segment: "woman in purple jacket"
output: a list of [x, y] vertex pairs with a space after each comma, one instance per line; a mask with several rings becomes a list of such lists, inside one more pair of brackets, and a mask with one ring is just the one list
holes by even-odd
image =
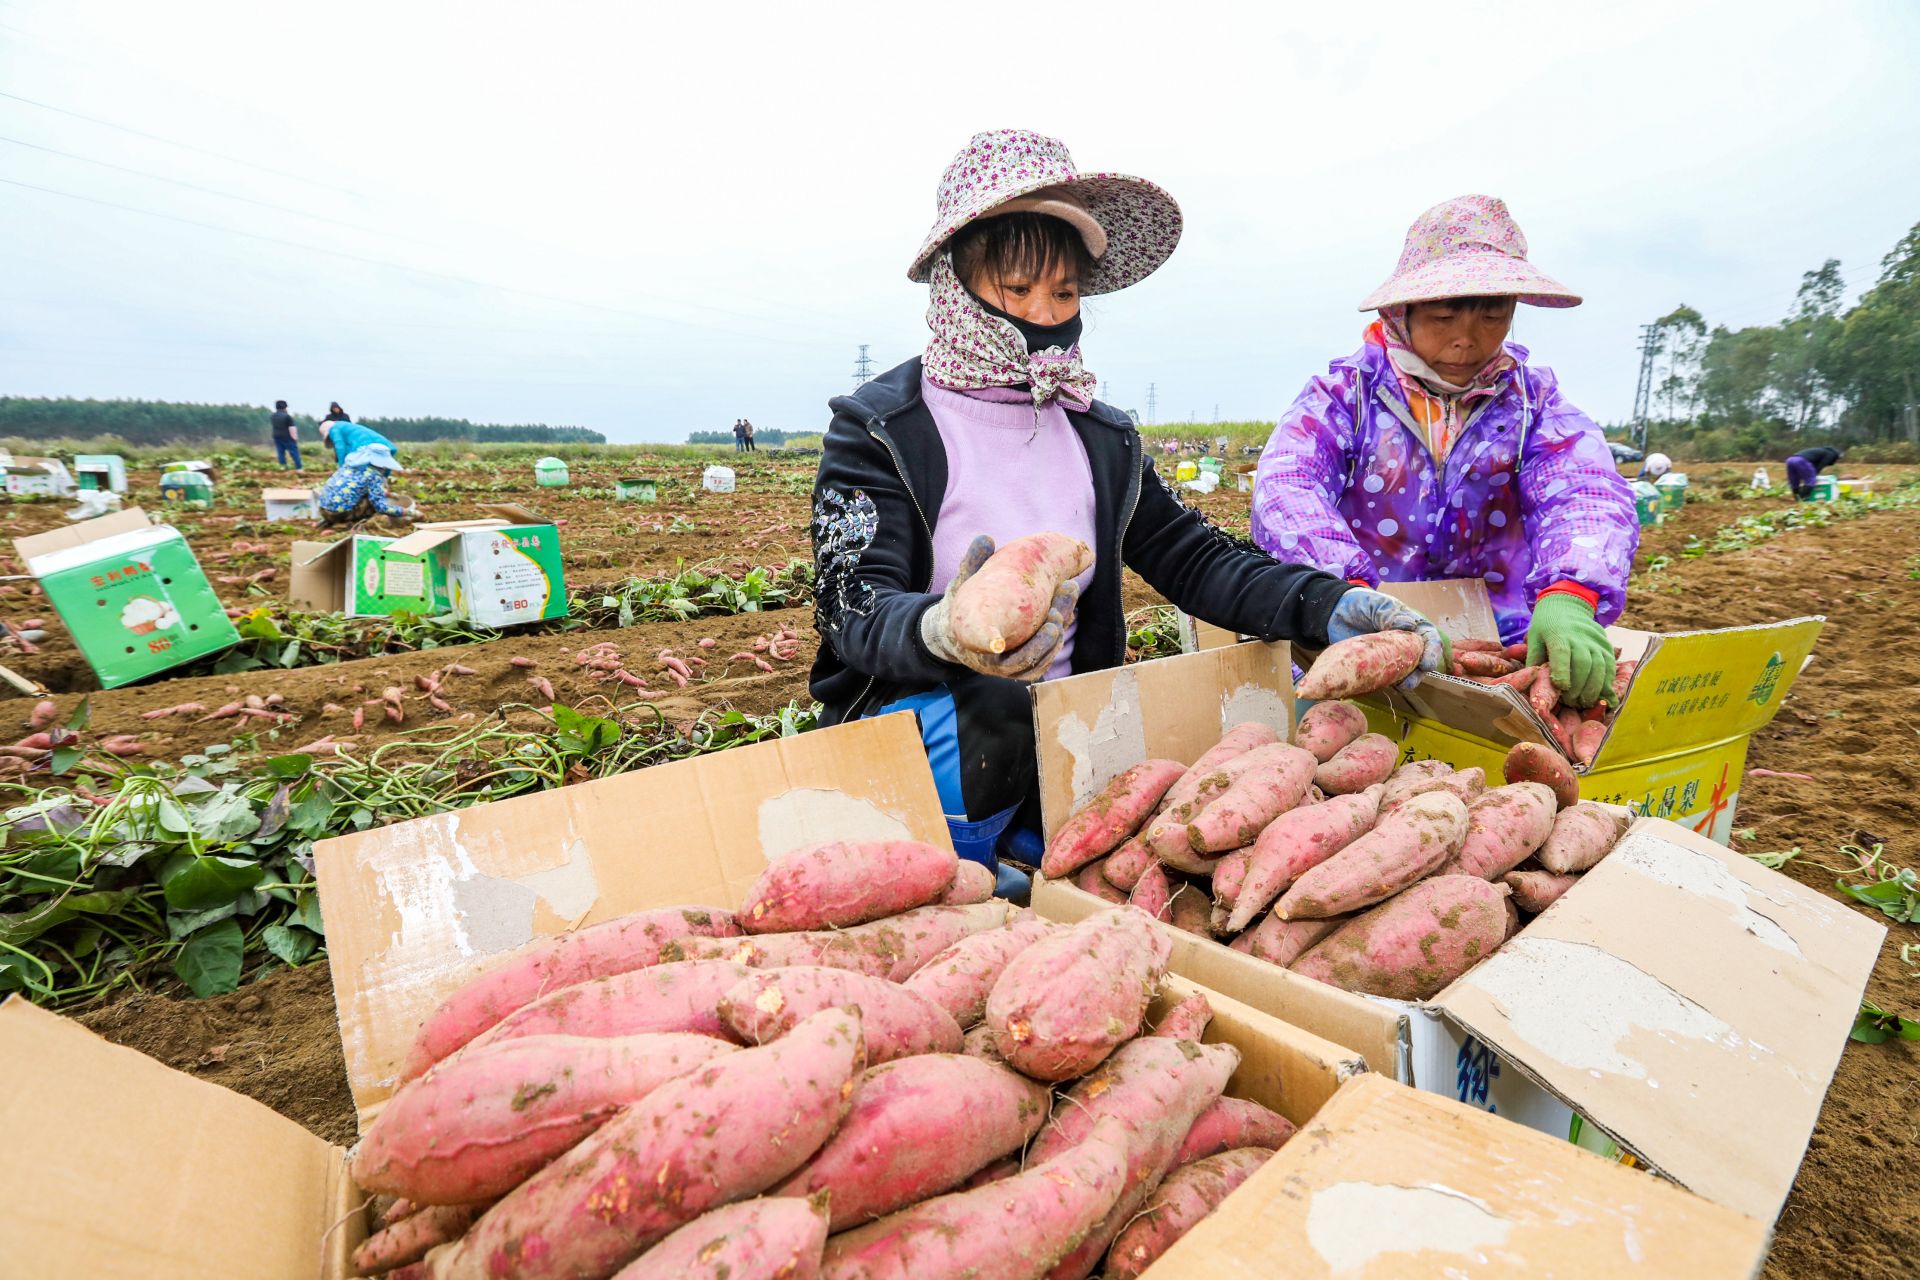
[[1527, 349], [1506, 341], [1517, 303], [1570, 308], [1582, 299], [1528, 263], [1526, 239], [1499, 199], [1469, 195], [1435, 206], [1412, 224], [1396, 273], [1359, 308], [1378, 312], [1360, 349], [1312, 380], [1277, 425], [1259, 463], [1252, 513], [1253, 540], [1279, 560], [1314, 564], [1359, 584], [1479, 577], [1486, 581], [1505, 642], [1527, 642], [1529, 663], [1546, 661], [1566, 703], [1588, 707], [1610, 690], [1615, 656], [1603, 627], [1619, 617], [1639, 531], [1632, 495], [1595, 423], [1562, 396], [1552, 371], [1529, 365]]

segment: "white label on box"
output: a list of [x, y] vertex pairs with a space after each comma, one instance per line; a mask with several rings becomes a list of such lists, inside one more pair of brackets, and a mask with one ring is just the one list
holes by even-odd
[[1435, 1011], [1402, 1004], [1410, 1013], [1413, 1083], [1417, 1088], [1449, 1097], [1557, 1138], [1571, 1139], [1574, 1113], [1566, 1104], [1546, 1091], [1490, 1046]]
[[422, 561], [387, 558], [383, 561], [385, 570], [385, 595], [392, 597], [404, 596], [417, 598], [425, 593], [425, 567]]

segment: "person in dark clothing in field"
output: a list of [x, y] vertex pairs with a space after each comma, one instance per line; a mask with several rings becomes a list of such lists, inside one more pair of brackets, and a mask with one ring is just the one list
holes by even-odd
[[289, 466], [296, 471], [303, 470], [298, 441], [297, 426], [293, 417], [287, 411], [287, 401], [277, 399], [270, 423], [277, 464], [283, 467]]
[[1819, 446], [1800, 451], [1786, 459], [1786, 466], [1789, 486], [1796, 500], [1805, 500], [1810, 496], [1820, 471], [1837, 463], [1843, 457], [1840, 450], [1824, 446]]

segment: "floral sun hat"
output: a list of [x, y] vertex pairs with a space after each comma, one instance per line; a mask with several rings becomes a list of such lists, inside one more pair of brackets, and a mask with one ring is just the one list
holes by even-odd
[[1121, 174], [1078, 171], [1063, 142], [1027, 130], [998, 130], [976, 134], [945, 170], [938, 188], [936, 221], [908, 270], [909, 280], [928, 282], [933, 259], [957, 230], [985, 216], [1025, 209], [1061, 216], [1081, 230], [1096, 261], [1080, 288], [1083, 296], [1113, 292], [1143, 280], [1169, 257], [1179, 240], [1183, 220], [1179, 206], [1168, 193], [1147, 180]]
[[1366, 311], [1456, 297], [1513, 295], [1522, 303], [1544, 307], [1562, 308], [1580, 305], [1582, 298], [1532, 265], [1527, 258], [1527, 240], [1501, 199], [1482, 195], [1466, 195], [1427, 209], [1410, 228], [1395, 273], [1360, 304], [1359, 310]]

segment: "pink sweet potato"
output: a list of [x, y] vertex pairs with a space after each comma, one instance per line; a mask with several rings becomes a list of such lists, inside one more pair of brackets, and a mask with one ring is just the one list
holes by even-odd
[[1323, 862], [1372, 829], [1381, 792], [1377, 784], [1362, 793], [1336, 796], [1321, 804], [1300, 807], [1280, 816], [1263, 831], [1250, 852], [1244, 879], [1234, 899], [1224, 931], [1235, 934], [1244, 929], [1302, 874]]
[[1564, 809], [1578, 803], [1580, 798], [1578, 780], [1567, 760], [1542, 744], [1523, 742], [1510, 749], [1503, 765], [1503, 776], [1507, 783], [1538, 782], [1549, 787], [1554, 792], [1559, 809]]
[[721, 1058], [693, 1074], [664, 1084], [517, 1188], [481, 1217], [456, 1245], [435, 1251], [426, 1264], [432, 1280], [604, 1280], [654, 1244], [707, 1211], [756, 1194], [787, 1179], [821, 1147], [844, 1117], [865, 1062], [859, 1010], [817, 1013], [778, 1041]]
[[1111, 885], [1120, 890], [1129, 891], [1134, 888], [1142, 874], [1157, 861], [1142, 837], [1138, 836], [1124, 843], [1100, 864], [1102, 877]]
[[1485, 772], [1482, 768], [1475, 766], [1447, 774], [1440, 779], [1442, 788], [1453, 793], [1466, 804], [1470, 805], [1487, 791]]
[[817, 1280], [828, 1231], [824, 1204], [806, 1199], [768, 1196], [712, 1210], [667, 1236], [618, 1273], [614, 1280]]
[[1188, 826], [1245, 775], [1285, 762], [1304, 753], [1288, 744], [1275, 742], [1235, 755], [1201, 778], [1188, 798], [1177, 804], [1165, 806], [1146, 828], [1143, 839], [1156, 856], [1184, 870], [1197, 870], [1205, 864], [1196, 864], [1189, 840]]
[[668, 959], [726, 959], [758, 969], [798, 964], [834, 967], [900, 982], [951, 944], [972, 933], [1004, 926], [1012, 905], [1001, 899], [968, 905], [931, 905], [842, 930], [817, 930], [786, 934], [767, 934], [730, 940], [684, 939], [667, 944], [662, 953]]
[[1178, 761], [1150, 759], [1120, 772], [1083, 808], [1073, 815], [1049, 841], [1040, 868], [1048, 878], [1063, 878], [1093, 860], [1110, 853], [1137, 830], [1171, 786], [1187, 771]]
[[1168, 922], [1181, 931], [1210, 940], [1214, 937], [1210, 921], [1212, 905], [1206, 894], [1193, 884], [1183, 884], [1173, 894], [1170, 902]]
[[991, 1029], [984, 1021], [967, 1031], [963, 1037], [962, 1053], [1004, 1067], [1009, 1066], [995, 1043]]
[[1089, 917], [1070, 928], [1032, 944], [1009, 961], [989, 996], [986, 1020], [1000, 1051], [1012, 1065], [1033, 1078], [1054, 1081], [1080, 1076], [1106, 1058], [1118, 1044], [1136, 1035], [1171, 954], [1171, 939], [1133, 908], [1114, 908]]
[[1511, 784], [1488, 791], [1468, 807], [1468, 829], [1461, 847], [1446, 869], [1448, 873], [1473, 875], [1490, 880], [1498, 879], [1525, 860], [1544, 842], [1554, 826], [1555, 800], [1551, 789], [1540, 783]]
[[1239, 775], [1228, 788], [1193, 818], [1187, 826], [1187, 846], [1197, 854], [1218, 853], [1248, 846], [1273, 819], [1297, 805], [1312, 782], [1318, 764], [1310, 752], [1284, 743], [1258, 749], [1271, 758]]
[[353, 1252], [352, 1264], [355, 1275], [372, 1275], [417, 1262], [437, 1247], [460, 1238], [480, 1216], [486, 1204], [429, 1206], [375, 1232]]
[[1606, 736], [1608, 726], [1603, 720], [1588, 720], [1582, 722], [1574, 735], [1575, 758], [1583, 767], [1592, 765]]
[[585, 981], [659, 964], [662, 944], [682, 936], [731, 937], [740, 933], [731, 912], [715, 908], [691, 907], [644, 911], [539, 940], [498, 961], [447, 998], [423, 1024], [401, 1072], [401, 1079], [412, 1079], [513, 1012], [545, 994]]
[[1394, 743], [1383, 735], [1367, 732], [1336, 753], [1316, 770], [1313, 782], [1328, 796], [1356, 793], [1387, 781], [1393, 772], [1398, 750]]
[[1364, 712], [1357, 704], [1347, 701], [1336, 700], [1317, 703], [1302, 716], [1295, 734], [1295, 744], [1310, 752], [1319, 763], [1326, 763], [1347, 746], [1367, 732], [1367, 720]]
[[1119, 1202], [1129, 1178], [1129, 1129], [1123, 1121], [1109, 1117], [1082, 1142], [1044, 1162], [1029, 1160], [1025, 1172], [971, 1189], [939, 1196], [829, 1239], [821, 1273], [825, 1280], [935, 1280], [940, 1277], [975, 1277], [982, 1280], [1040, 1276], [1094, 1232]]
[[751, 886], [736, 917], [743, 931], [754, 934], [840, 928], [890, 916], [937, 901], [953, 885], [957, 860], [953, 851], [917, 840], [836, 841], [804, 846], [773, 859]]
[[1145, 871], [1137, 882], [1128, 899], [1131, 905], [1157, 920], [1164, 922], [1171, 922], [1171, 907], [1173, 888], [1163, 864], [1156, 862]]
[[776, 1191], [776, 1195], [806, 1196], [828, 1191], [831, 1228], [838, 1232], [958, 1187], [981, 1168], [1022, 1148], [1047, 1120], [1051, 1098], [1047, 1087], [991, 1062], [963, 1055], [933, 1054], [907, 1058], [869, 1068], [860, 1080], [845, 1120], [811, 1161]]
[[1060, 533], [1044, 532], [1015, 539], [1000, 546], [988, 561], [953, 591], [947, 602], [953, 638], [960, 644], [977, 652], [998, 654], [1021, 646], [1042, 628], [1058, 587], [1092, 567], [1095, 555], [1087, 543]]
[[[1104, 872], [1121, 854], [1117, 854], [1090, 864], [1074, 874], [1072, 881], [1077, 887], [1107, 902], [1117, 905], [1124, 905], [1129, 898], [1126, 891], [1114, 885]], [[1153, 865], [1154, 861], [1150, 854], [1146, 856], [1145, 865]], [[1123, 851], [1134, 847], [1136, 842], [1131, 842], [1122, 847]], [[1137, 875], [1133, 878], [1137, 883]]]
[[1039, 920], [1026, 920], [1001, 929], [976, 933], [950, 946], [903, 982], [904, 989], [926, 998], [947, 1011], [964, 1030], [984, 1019], [987, 1000], [1003, 969], [1020, 951], [1063, 927]]
[[422, 1077], [405, 1085], [387, 1102], [351, 1154], [351, 1174], [362, 1190], [395, 1193], [421, 1205], [463, 1205], [500, 1197], [604, 1123], [622, 1107], [638, 1101], [659, 1086], [736, 1049], [724, 1041], [696, 1034], [668, 1033], [599, 1039], [567, 1036], [535, 1036], [475, 1046], [449, 1057]]
[[1431, 878], [1349, 921], [1299, 958], [1291, 967], [1293, 972], [1354, 992], [1404, 1000], [1427, 1000], [1500, 946], [1508, 935], [1508, 887], [1471, 876], [1450, 875]]
[[1343, 916], [1325, 920], [1289, 920], [1270, 914], [1260, 920], [1256, 926], [1245, 931], [1230, 944], [1230, 948], [1281, 967], [1289, 967], [1300, 955], [1351, 917]]
[[1184, 1165], [1231, 1149], [1258, 1148], [1277, 1151], [1295, 1132], [1294, 1124], [1275, 1111], [1251, 1100], [1222, 1096], [1198, 1117], [1186, 1135], [1176, 1155], [1176, 1165]]
[[1275, 913], [1287, 919], [1324, 918], [1349, 913], [1391, 897], [1445, 864], [1461, 847], [1467, 828], [1467, 809], [1453, 794], [1443, 791], [1417, 796], [1379, 822], [1373, 830], [1296, 879], [1276, 905]]
[[1583, 801], [1556, 815], [1550, 832], [1537, 852], [1538, 861], [1549, 872], [1564, 875], [1586, 871], [1604, 858], [1625, 831], [1628, 818], [1591, 801]]
[[1396, 630], [1363, 634], [1329, 645], [1317, 658], [1297, 687], [1297, 696], [1313, 701], [1359, 697], [1397, 684], [1416, 670], [1424, 654], [1425, 642], [1414, 632]]
[[1200, 1040], [1212, 1018], [1212, 1008], [1204, 993], [1196, 993], [1178, 1002], [1163, 1015], [1151, 1032], [1151, 1036], [1176, 1039]]
[[532, 1036], [566, 1035], [605, 1038], [651, 1033], [688, 1032], [730, 1040], [732, 1036], [714, 1008], [722, 995], [750, 971], [743, 966], [725, 961], [696, 961], [672, 963], [593, 980], [562, 989], [531, 1003], [501, 1021], [474, 1044], [492, 1044]]
[[717, 1013], [742, 1043], [764, 1044], [784, 1036], [814, 1013], [854, 1005], [862, 1011], [867, 1061], [876, 1064], [923, 1053], [960, 1053], [963, 1033], [951, 1015], [928, 998], [895, 983], [839, 969], [808, 965], [756, 971], [741, 979], [718, 1001]]
[[1430, 759], [1411, 761], [1396, 768], [1386, 782], [1380, 803], [1380, 815], [1384, 816], [1415, 795], [1443, 789], [1442, 781], [1453, 772], [1452, 766], [1442, 761]]
[[1252, 848], [1248, 847], [1227, 854], [1215, 861], [1210, 874], [1210, 887], [1216, 910], [1220, 912], [1222, 925], [1243, 887], [1252, 857]]
[[996, 884], [995, 872], [984, 863], [968, 859], [960, 859], [957, 864], [956, 873], [952, 886], [939, 900], [939, 905], [970, 905], [987, 902], [993, 897]]
[[1175, 1169], [1149, 1198], [1143, 1211], [1126, 1226], [1111, 1246], [1104, 1274], [1109, 1280], [1134, 1280], [1193, 1226], [1217, 1208], [1225, 1198], [1271, 1157], [1271, 1151], [1253, 1147], [1227, 1151]]
[[1535, 915], [1544, 911], [1579, 880], [1579, 874], [1559, 875], [1548, 871], [1523, 869], [1507, 872], [1500, 880], [1512, 890], [1512, 902], [1521, 910]]
[[1218, 743], [1200, 756], [1162, 797], [1160, 811], [1170, 810], [1193, 799], [1202, 782], [1228, 761], [1259, 747], [1273, 744], [1280, 741], [1279, 735], [1268, 725], [1254, 720], [1236, 725], [1226, 733]]

